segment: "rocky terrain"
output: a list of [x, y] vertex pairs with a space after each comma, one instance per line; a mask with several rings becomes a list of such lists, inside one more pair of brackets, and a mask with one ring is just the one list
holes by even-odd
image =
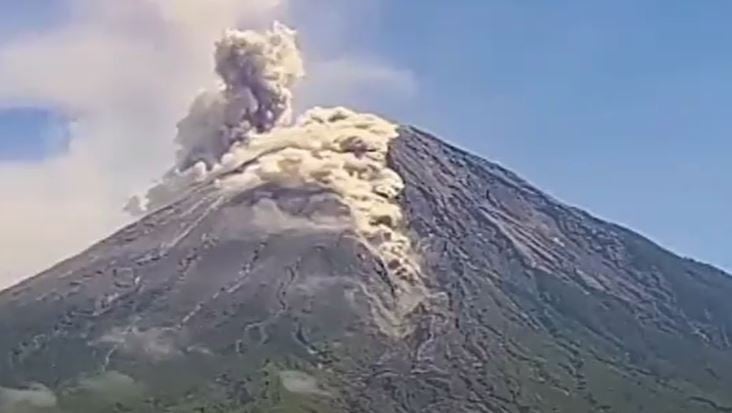
[[339, 218], [348, 214], [340, 199], [323, 187], [264, 185], [234, 193], [223, 193], [209, 182], [200, 184], [174, 201], [73, 258], [0, 294], [0, 409], [3, 413], [214, 412], [507, 412], [732, 413], [732, 277], [717, 269], [670, 253], [633, 232], [556, 201], [502, 167], [452, 147], [414, 128], [404, 127], [391, 143], [387, 164], [403, 178], [406, 187], [398, 200], [405, 214], [405, 230], [413, 244], [426, 294], [394, 325], [387, 316], [404, 301], [390, 274], [392, 269]]

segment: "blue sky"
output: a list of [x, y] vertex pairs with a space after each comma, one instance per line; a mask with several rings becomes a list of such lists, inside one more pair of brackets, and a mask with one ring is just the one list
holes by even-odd
[[0, 14], [0, 40], [7, 41], [16, 35], [31, 30], [54, 24], [66, 17], [66, 11], [64, 0], [0, 0], [0, 10], [2, 10], [2, 14]]
[[[732, 47], [731, 2], [726, 0], [693, 1], [683, 0], [617, 0], [610, 2], [566, 1], [466, 0], [447, 2], [441, 0], [385, 1], [378, 18], [351, 21], [349, 44], [338, 46], [380, 56], [414, 73], [419, 93], [406, 104], [384, 104], [390, 116], [415, 124], [469, 150], [502, 163], [565, 202], [588, 209], [599, 216], [629, 226], [677, 252], [732, 269], [728, 237], [732, 232], [732, 162]], [[43, 139], [58, 137], [58, 118], [41, 110], [0, 113], [0, 163], [10, 159], [34, 162], [64, 150], [65, 145]], [[13, 1], [0, 0], [4, 13], [0, 20], [0, 35], [8, 37], [21, 30], [52, 24], [64, 14], [60, 0]], [[306, 38], [321, 39], [328, 33], [315, 17], [302, 29]]]
[[24, 107], [0, 110], [0, 162], [31, 162], [45, 159], [66, 151], [69, 143], [69, 135], [65, 119], [53, 111], [43, 108]]

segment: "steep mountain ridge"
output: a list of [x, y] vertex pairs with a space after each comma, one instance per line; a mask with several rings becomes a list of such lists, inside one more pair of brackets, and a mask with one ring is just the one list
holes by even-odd
[[[614, 398], [647, 398], [646, 411], [693, 411], [699, 404], [724, 411], [729, 405], [728, 384], [732, 378], [729, 338], [732, 279], [721, 271], [674, 255], [629, 230], [601, 221], [578, 209], [562, 205], [499, 166], [447, 146], [433, 138], [412, 130], [410, 139], [396, 140], [394, 152], [396, 169], [408, 182], [404, 205], [419, 239], [435, 239], [428, 251], [443, 250], [458, 267], [434, 270], [446, 291], [459, 291], [463, 299], [453, 300], [455, 313], [467, 312], [466, 319], [477, 318], [486, 313], [502, 314], [529, 331], [550, 337], [552, 347], [563, 348], [565, 361], [556, 366], [574, 374], [580, 394], [572, 392], [571, 398], [584, 397], [590, 405], [617, 409]], [[603, 367], [602, 376], [615, 375], [612, 386], [571, 366], [580, 354]], [[486, 289], [501, 293], [499, 297], [509, 303], [496, 312], [497, 303], [477, 305]], [[485, 289], [472, 286], [481, 273], [491, 279]], [[664, 396], [675, 400], [662, 409]], [[603, 404], [598, 394], [611, 393]], [[463, 284], [460, 273], [472, 273]], [[434, 265], [442, 267], [444, 258], [437, 258]], [[512, 316], [511, 303], [520, 309]], [[639, 408], [631, 403], [623, 411]], [[497, 331], [486, 332], [485, 341]], [[660, 396], [650, 397], [643, 392]]]
[[504, 168], [446, 144], [412, 127], [402, 127], [390, 146], [387, 163], [405, 182], [399, 201], [427, 293], [403, 319], [397, 334], [385, 334], [383, 322], [400, 301], [387, 264], [348, 224], [348, 207], [331, 191], [314, 185], [288, 186], [270, 184], [225, 193], [210, 182], [199, 183], [176, 200], [79, 255], [0, 294], [0, 406], [3, 412], [316, 412], [732, 412], [732, 354], [728, 335], [732, 325], [732, 279], [720, 270], [673, 255], [639, 235], [554, 200]]

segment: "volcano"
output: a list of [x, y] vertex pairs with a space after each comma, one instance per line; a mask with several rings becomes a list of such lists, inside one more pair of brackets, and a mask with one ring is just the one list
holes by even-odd
[[73, 258], [0, 294], [0, 395], [7, 411], [92, 412], [124, 411], [227, 412], [434, 412], [457, 411], [510, 412], [731, 412], [732, 360], [728, 333], [732, 328], [732, 278], [713, 267], [676, 256], [633, 232], [557, 202], [501, 167], [452, 147], [416, 129], [404, 127], [392, 144], [388, 164], [406, 180], [399, 202], [420, 259], [420, 271], [427, 293], [403, 318], [400, 331], [386, 331], [378, 316], [400, 300], [385, 263], [347, 227], [316, 216], [342, 214], [344, 209], [338, 198], [318, 187], [291, 188], [271, 185], [224, 195], [207, 183]]
[[142, 218], [78, 255], [0, 294], [0, 413], [218, 412], [425, 413], [429, 412], [562, 413], [613, 412], [732, 413], [732, 277], [719, 269], [677, 256], [632, 231], [556, 201], [505, 168], [451, 146], [423, 131], [343, 108], [309, 110], [292, 123], [290, 86], [304, 74], [292, 31], [277, 24], [269, 33], [229, 32], [217, 46], [216, 60], [222, 88], [201, 94], [179, 126], [177, 163], [142, 199], [136, 198], [127, 207]]

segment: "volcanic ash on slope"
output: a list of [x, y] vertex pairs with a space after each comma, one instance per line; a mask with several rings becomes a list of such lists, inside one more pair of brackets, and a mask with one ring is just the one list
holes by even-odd
[[370, 249], [383, 260], [398, 299], [392, 304], [390, 313], [405, 314], [420, 302], [424, 288], [418, 277], [419, 272], [409, 239], [403, 231], [403, 217], [397, 198], [403, 189], [403, 179], [386, 164], [390, 141], [398, 137], [397, 126], [375, 115], [359, 113], [345, 108], [314, 108], [307, 111], [293, 123], [291, 119], [293, 95], [290, 88], [305, 75], [294, 31], [280, 24], [275, 24], [273, 29], [264, 33], [228, 31], [216, 47], [216, 70], [223, 83], [219, 90], [204, 92], [195, 100], [188, 115], [179, 124], [177, 165], [164, 177], [162, 183], [148, 191], [146, 210], [158, 208], [196, 184], [205, 181], [215, 181], [223, 192], [248, 190], [267, 183], [290, 187], [305, 185], [318, 185], [335, 193], [350, 210], [353, 229]]
[[329, 189], [338, 194], [351, 211], [355, 229], [385, 260], [387, 267], [404, 279], [412, 279], [417, 270], [412, 258], [410, 240], [401, 231], [403, 224], [402, 211], [396, 199], [403, 189], [403, 182], [400, 176], [386, 165], [386, 158], [390, 141], [398, 136], [396, 126], [374, 115], [356, 113], [344, 108], [323, 109], [314, 108], [302, 115], [293, 126], [277, 128], [266, 134], [253, 135], [248, 143], [235, 148], [223, 159], [224, 165], [238, 165], [248, 163], [241, 173], [222, 180], [222, 187], [233, 188], [250, 187], [272, 182], [285, 186], [296, 186], [306, 184], [315, 184]]

